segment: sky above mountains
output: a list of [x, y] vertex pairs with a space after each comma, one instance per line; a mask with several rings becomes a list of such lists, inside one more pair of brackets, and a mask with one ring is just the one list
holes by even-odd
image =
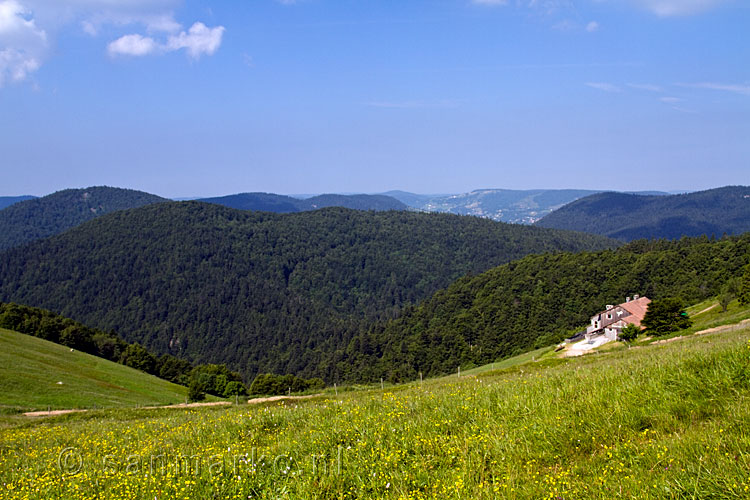
[[0, 195], [44, 194], [63, 188], [105, 184], [140, 189], [165, 196], [210, 196], [244, 191], [297, 192], [374, 192], [399, 189], [421, 192], [460, 192], [478, 188], [550, 188], [695, 190], [729, 184], [747, 184], [750, 149], [750, 3], [739, 0], [449, 0], [420, 1], [304, 0], [203, 1], [157, 0], [0, 0]]

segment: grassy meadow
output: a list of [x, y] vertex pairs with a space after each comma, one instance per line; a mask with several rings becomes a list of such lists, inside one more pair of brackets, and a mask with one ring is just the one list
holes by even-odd
[[684, 338], [674, 342], [610, 350], [599, 354], [564, 360], [545, 355], [543, 360], [459, 377], [449, 377], [387, 388], [345, 392], [302, 401], [222, 408], [139, 410], [104, 410], [31, 421], [15, 419], [0, 429], [0, 498], [246, 499], [309, 498], [477, 499], [676, 498], [749, 498], [750, 486], [750, 328]]
[[186, 388], [122, 365], [31, 336], [7, 330], [0, 329], [0, 409], [5, 413], [16, 411], [81, 408], [100, 408], [130, 406], [159, 405], [184, 402], [187, 392]]

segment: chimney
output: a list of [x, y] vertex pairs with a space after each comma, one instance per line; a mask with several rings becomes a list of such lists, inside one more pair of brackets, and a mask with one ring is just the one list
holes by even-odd
[[611, 310], [613, 307], [613, 305], [606, 305], [606, 310]]
[[633, 300], [637, 300], [641, 297], [637, 294], [633, 296]]
[[630, 302], [631, 298], [632, 297], [627, 296], [629, 297], [626, 297], [626, 303]]

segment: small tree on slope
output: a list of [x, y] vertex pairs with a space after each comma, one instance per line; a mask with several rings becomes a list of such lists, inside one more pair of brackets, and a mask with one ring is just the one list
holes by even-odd
[[641, 332], [640, 328], [634, 324], [630, 323], [623, 328], [619, 336], [619, 339], [629, 344], [636, 339]]
[[680, 300], [676, 298], [666, 298], [661, 300], [656, 300], [650, 303], [642, 323], [650, 334], [656, 336], [666, 335], [673, 332], [690, 327], [692, 322], [685, 311]]
[[750, 263], [744, 267], [744, 272], [739, 288], [739, 300], [741, 304], [745, 305], [750, 304]]

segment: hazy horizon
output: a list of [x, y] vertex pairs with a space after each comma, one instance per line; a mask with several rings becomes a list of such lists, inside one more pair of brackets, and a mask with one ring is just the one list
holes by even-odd
[[175, 201], [188, 201], [206, 198], [215, 198], [250, 193], [263, 193], [280, 195], [303, 199], [321, 195], [386, 195], [391, 192], [397, 191], [422, 196], [431, 196], [436, 197], [461, 195], [479, 191], [492, 190], [527, 191], [579, 190], [603, 192], [614, 191], [635, 194], [651, 193], [682, 194], [720, 188], [727, 186], [715, 186], [692, 190], [661, 190], [655, 189], [627, 190], [572, 188], [552, 188], [548, 187], [536, 188], [524, 188], [514, 189], [493, 187], [472, 189], [465, 191], [434, 193], [427, 192], [409, 191], [401, 189], [393, 189], [377, 192], [355, 191], [340, 192], [332, 191], [324, 191], [313, 193], [291, 193], [241, 190], [232, 192], [213, 194], [203, 194], [168, 196], [158, 192], [142, 190], [128, 186], [117, 186], [98, 184], [93, 184], [88, 186], [74, 186], [62, 187], [53, 191], [41, 193], [0, 194], [0, 197], [16, 197], [31, 196], [39, 198], [61, 191], [69, 189], [85, 189], [95, 187], [108, 187], [126, 189], [132, 189], [145, 192]]
[[484, 188], [690, 191], [747, 183], [750, 154], [750, 34], [750, 4], [736, 0], [461, 0], [397, 2], [310, 0], [261, 0], [254, 2], [190, 0], [74, 0], [0, 0], [0, 143], [3, 178], [1, 195], [45, 194], [69, 187], [104, 185], [133, 188], [169, 197], [212, 196], [254, 191], [280, 193], [382, 192], [394, 189], [420, 193], [461, 193]]

